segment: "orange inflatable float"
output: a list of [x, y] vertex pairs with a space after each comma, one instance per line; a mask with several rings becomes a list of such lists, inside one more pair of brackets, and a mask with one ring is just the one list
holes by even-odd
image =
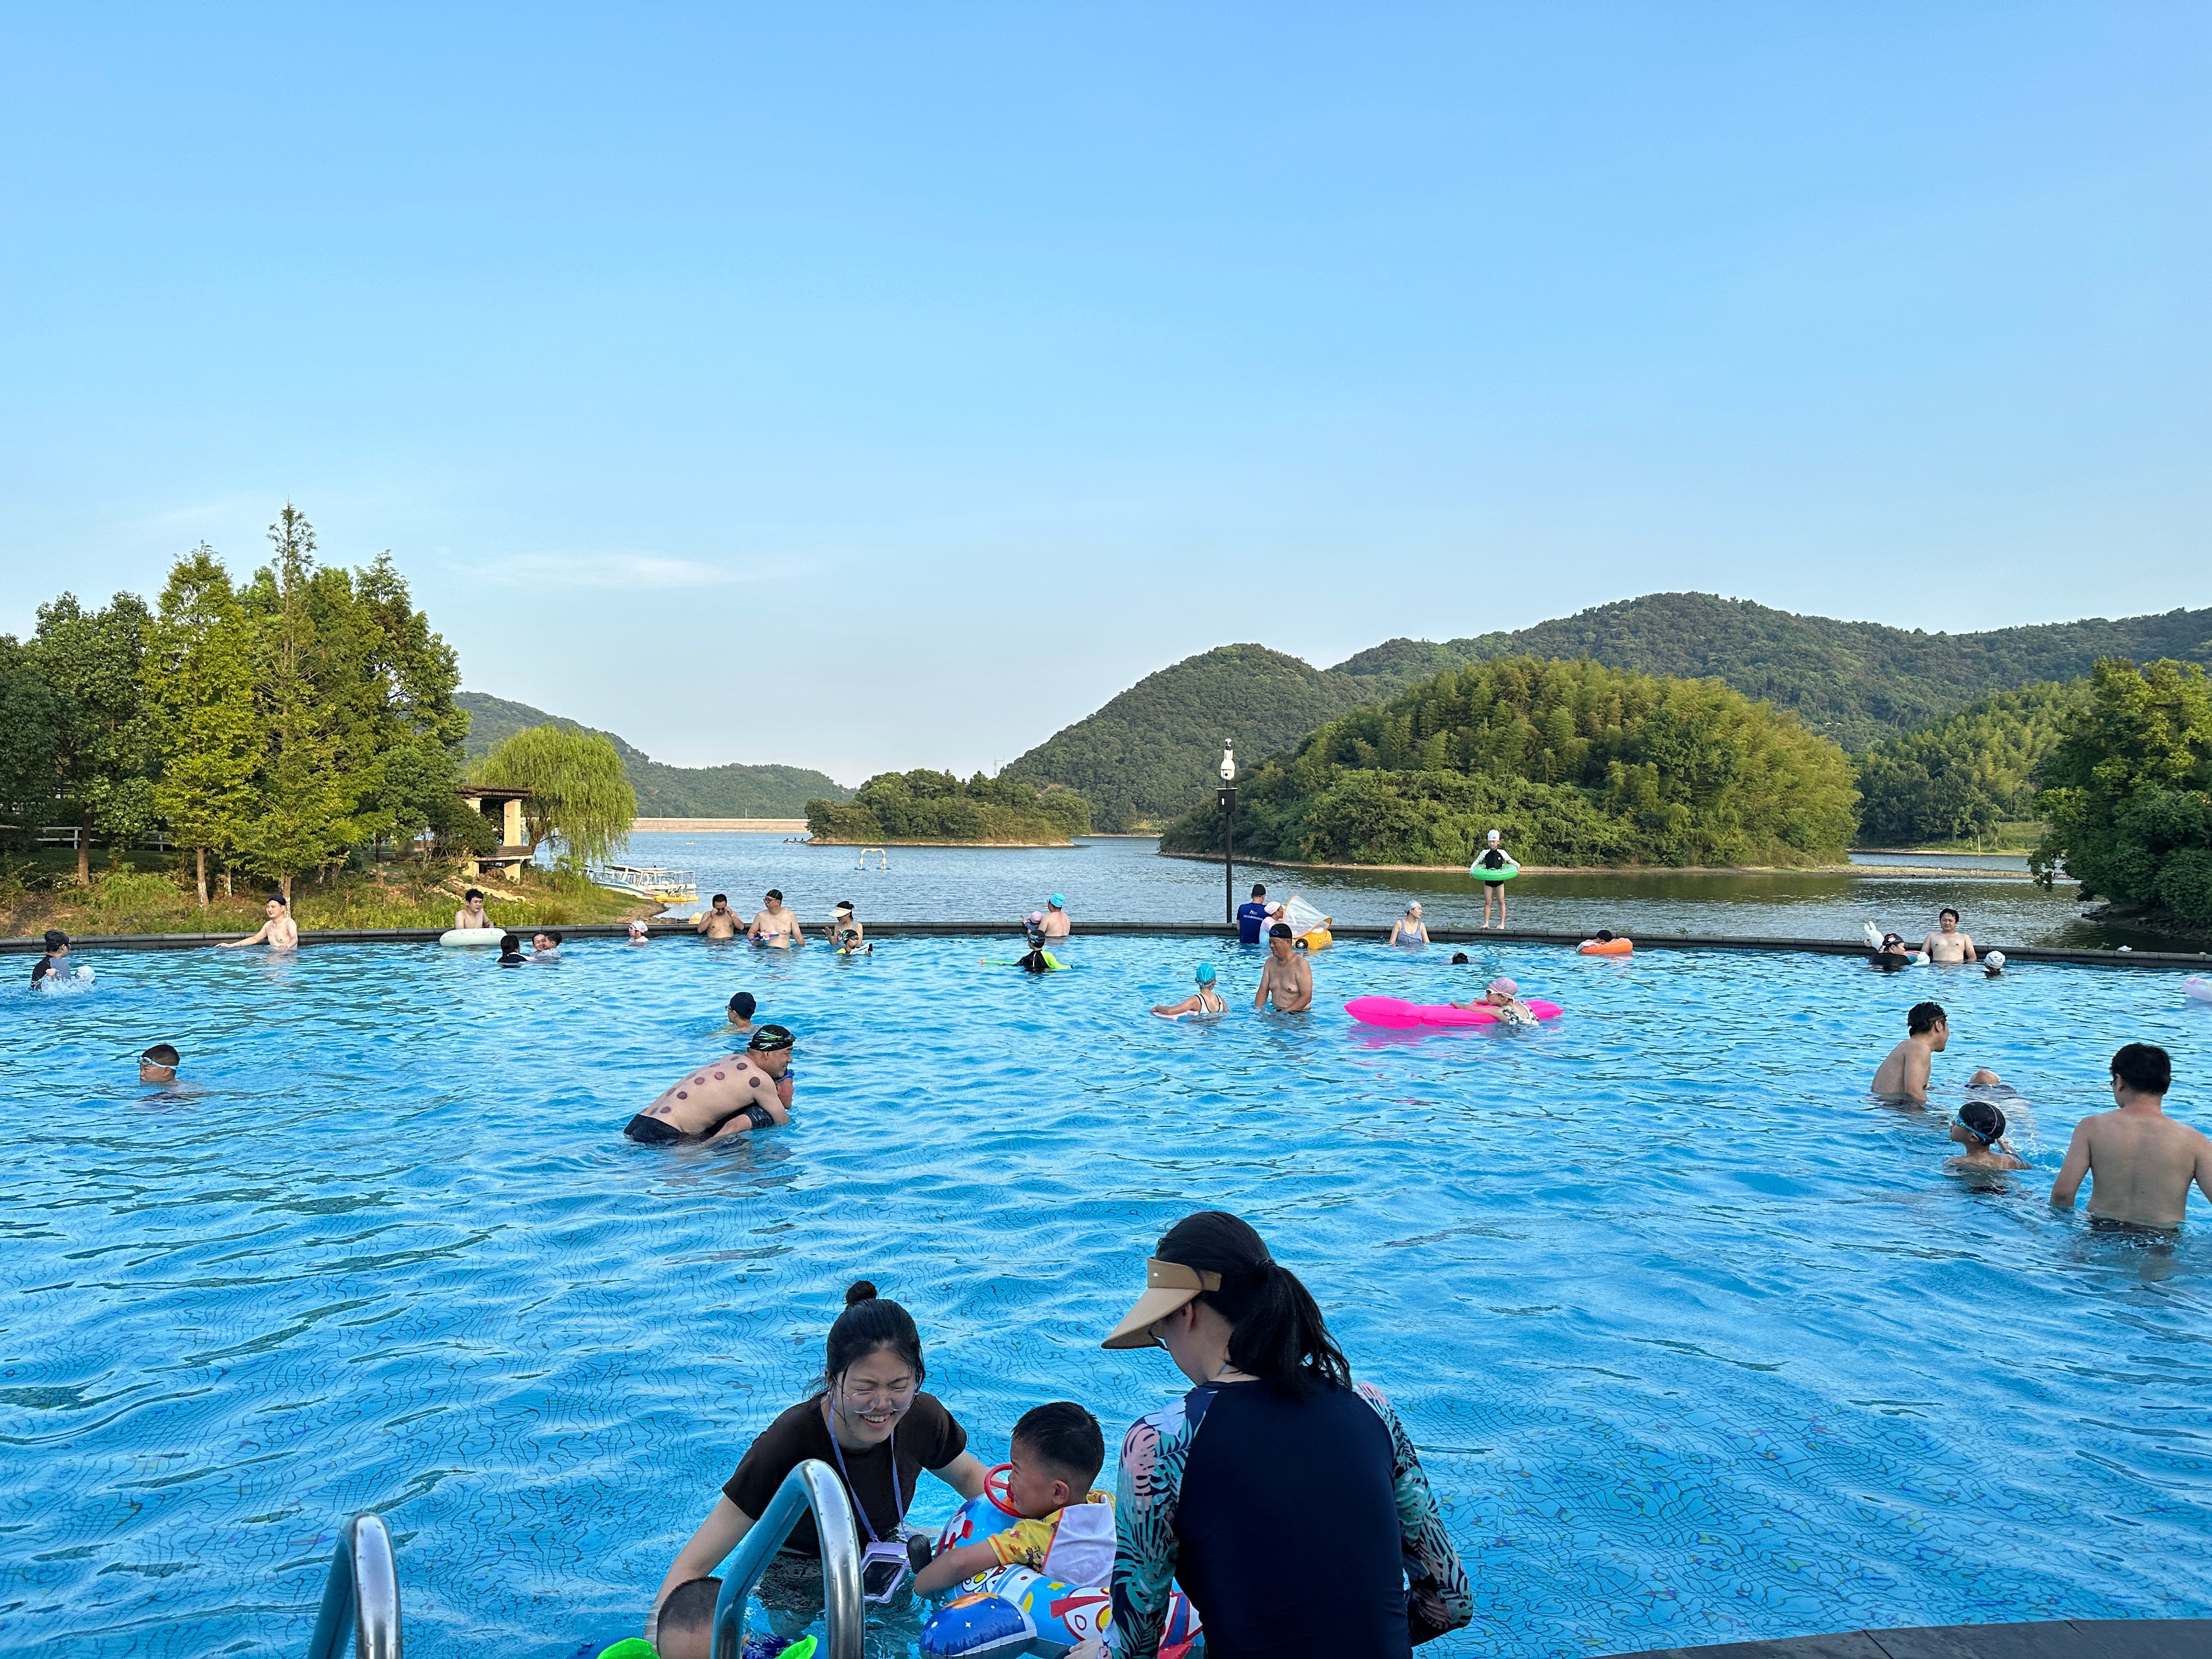
[[1595, 938], [1583, 941], [1578, 948], [1580, 954], [1595, 956], [1624, 957], [1632, 954], [1633, 942], [1627, 938], [1617, 937], [1608, 931], [1601, 931]]

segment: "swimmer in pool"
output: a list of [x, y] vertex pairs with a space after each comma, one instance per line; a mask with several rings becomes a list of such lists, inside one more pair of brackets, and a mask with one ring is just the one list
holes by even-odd
[[757, 945], [783, 948], [805, 945], [805, 936], [793, 913], [785, 907], [781, 890], [770, 889], [764, 894], [763, 908], [757, 913], [748, 929], [748, 938]]
[[1901, 936], [1893, 932], [1882, 935], [1871, 959], [1873, 966], [1885, 971], [1898, 971], [1914, 963]]
[[1451, 959], [1451, 965], [1470, 965], [1470, 959], [1467, 952], [1462, 951], [1455, 953]]
[[757, 1000], [751, 993], [742, 991], [732, 994], [727, 1005], [728, 1024], [739, 1035], [750, 1035], [754, 1030], [752, 1017], [757, 1009]]
[[559, 932], [541, 930], [532, 934], [531, 961], [535, 962], [552, 963], [557, 960], [563, 937]]
[[1451, 1006], [1471, 1009], [1486, 1006], [1497, 1009], [1497, 1023], [1510, 1024], [1533, 1024], [1536, 1023], [1535, 1012], [1520, 998], [1517, 982], [1509, 977], [1500, 976], [1491, 981], [1483, 997], [1467, 1003], [1451, 1003]]
[[1941, 1006], [1931, 1001], [1917, 1004], [1908, 1012], [1908, 1037], [1896, 1046], [1879, 1066], [1871, 1085], [1871, 1093], [1881, 1100], [1925, 1107], [1933, 1054], [1944, 1051], [1948, 1039], [1948, 1014]]
[[2089, 1210], [2092, 1223], [2122, 1229], [2168, 1231], [2182, 1226], [2191, 1183], [2212, 1200], [2212, 1139], [2164, 1115], [2162, 1099], [2172, 1085], [2171, 1056], [2161, 1047], [2131, 1042], [2115, 1053], [2109, 1078], [2116, 1109], [2085, 1117], [2076, 1127], [2048, 1201], [2055, 1207], [2072, 1208], [2084, 1177], [2094, 1179]]
[[2002, 951], [1992, 951], [1986, 953], [1982, 959], [1985, 977], [1993, 979], [2002, 976], [2006, 963], [2006, 958]]
[[238, 948], [265, 942], [274, 953], [295, 950], [299, 941], [299, 930], [289, 910], [287, 901], [281, 896], [272, 896], [264, 905], [265, 921], [255, 933], [243, 939], [222, 942], [218, 948]]
[[789, 1123], [792, 1087], [788, 1074], [794, 1040], [787, 1028], [768, 1024], [755, 1030], [746, 1049], [696, 1069], [667, 1090], [624, 1127], [627, 1138], [646, 1144], [705, 1141]]
[[1038, 921], [1048, 944], [1066, 942], [1072, 933], [1072, 921], [1066, 910], [1066, 899], [1062, 894], [1054, 893], [1048, 897], [1048, 908]]
[[634, 918], [627, 924], [627, 942], [633, 945], [644, 945], [649, 942], [649, 931], [647, 922], [642, 918]]
[[1921, 948], [1931, 963], [1972, 963], [1978, 959], [1972, 938], [1961, 931], [1960, 913], [1954, 908], [1946, 907], [1939, 912], [1939, 928], [1925, 936]]
[[832, 946], [849, 956], [868, 953], [872, 948], [866, 942], [863, 927], [855, 920], [854, 908], [850, 901], [840, 900], [834, 908], [826, 937]]
[[455, 930], [488, 930], [493, 927], [486, 911], [484, 896], [481, 890], [471, 887], [464, 893], [464, 907], [455, 912], [453, 925]]
[[500, 944], [501, 953], [496, 965], [502, 967], [516, 967], [526, 965], [528, 959], [523, 951], [521, 936], [513, 932], [502, 933]]
[[1257, 1010], [1271, 1006], [1278, 1013], [1302, 1012], [1310, 1010], [1315, 992], [1310, 960], [1295, 954], [1291, 928], [1286, 922], [1277, 922], [1269, 928], [1269, 952], [1252, 1006]]
[[31, 975], [31, 985], [34, 990], [51, 981], [58, 981], [68, 976], [64, 965], [69, 949], [69, 938], [61, 929], [48, 929], [43, 935], [44, 952], [34, 963]]
[[2004, 1112], [1991, 1101], [1977, 1099], [1965, 1103], [1950, 1128], [1948, 1139], [1966, 1148], [1966, 1153], [1947, 1160], [1944, 1167], [1950, 1170], [2017, 1170], [2030, 1168], [2027, 1161], [2018, 1157], [2004, 1139], [2008, 1126]]
[[696, 933], [712, 939], [733, 939], [740, 930], [740, 919], [730, 909], [726, 893], [716, 893], [712, 896], [709, 909], [701, 913], [692, 920]]
[[1212, 964], [1201, 963], [1197, 968], [1194, 975], [1197, 989], [1194, 995], [1175, 1005], [1156, 1005], [1152, 1011], [1155, 1015], [1169, 1018], [1176, 1018], [1190, 1015], [1213, 1017], [1227, 1012], [1227, 1004], [1215, 988], [1216, 973]]
[[143, 1084], [165, 1085], [176, 1083], [181, 1055], [173, 1045], [164, 1042], [153, 1045], [143, 1053], [139, 1063], [139, 1080]]
[[1402, 917], [1395, 924], [1389, 943], [1394, 946], [1407, 947], [1427, 945], [1431, 941], [1422, 917], [1422, 906], [1416, 901], [1407, 905]]

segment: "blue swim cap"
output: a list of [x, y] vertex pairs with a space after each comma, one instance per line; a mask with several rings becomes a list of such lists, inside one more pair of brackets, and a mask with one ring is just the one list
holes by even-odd
[[1048, 896], [1048, 903], [1054, 908], [1064, 908], [1066, 903], [1064, 895], [1054, 893]]
[[1215, 968], [1210, 963], [1202, 963], [1196, 968], [1195, 978], [1199, 982], [1206, 983], [1213, 981], [1216, 976]]

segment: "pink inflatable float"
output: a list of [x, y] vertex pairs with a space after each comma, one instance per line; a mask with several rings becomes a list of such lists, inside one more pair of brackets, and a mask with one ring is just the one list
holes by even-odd
[[[1388, 1029], [1485, 1025], [1498, 1023], [1497, 1010], [1489, 1006], [1462, 1008], [1444, 1005], [1415, 1005], [1397, 998], [1366, 995], [1346, 1003], [1344, 1009], [1356, 1022]], [[1563, 1012], [1558, 1005], [1537, 998], [1523, 999], [1539, 1020], [1556, 1019]]]

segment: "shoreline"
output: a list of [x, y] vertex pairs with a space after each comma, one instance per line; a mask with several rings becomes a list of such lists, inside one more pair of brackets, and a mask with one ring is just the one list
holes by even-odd
[[[1843, 875], [1941, 877], [1956, 879], [2033, 881], [2031, 872], [1953, 866], [1863, 865], [1848, 863], [1798, 866], [1632, 865], [1577, 866], [1519, 866], [1521, 874], [1553, 876], [1704, 875]], [[1349, 872], [1444, 874], [1467, 876], [1466, 866], [1456, 865], [1358, 864], [1310, 862], [1249, 856], [1243, 861], [1249, 866]], [[1157, 855], [1210, 864], [1221, 863], [1220, 854], [1171, 852], [1164, 848]], [[2074, 878], [2062, 875], [2055, 880], [2070, 883]]]
[[1003, 841], [953, 841], [941, 840], [908, 841], [893, 840], [868, 842], [833, 840], [811, 836], [804, 842], [793, 843], [804, 846], [874, 849], [936, 848], [991, 850], [1080, 850], [1079, 843], [1073, 842], [1047, 842]]

